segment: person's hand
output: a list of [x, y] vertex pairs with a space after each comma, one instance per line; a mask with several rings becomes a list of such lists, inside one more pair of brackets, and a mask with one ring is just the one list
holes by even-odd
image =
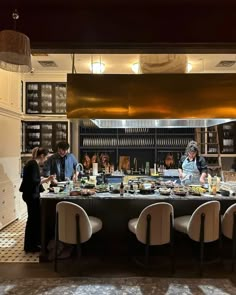
[[48, 181], [51, 181], [51, 183], [56, 184], [59, 182], [56, 180], [56, 175], [54, 174], [55, 175], [51, 175], [48, 177]]
[[205, 177], [201, 176], [199, 180], [201, 184], [205, 184]]
[[72, 182], [76, 182], [78, 178], [78, 175], [75, 173], [73, 176], [72, 180], [74, 181]]
[[183, 172], [179, 172], [179, 177], [180, 179], [184, 178]]

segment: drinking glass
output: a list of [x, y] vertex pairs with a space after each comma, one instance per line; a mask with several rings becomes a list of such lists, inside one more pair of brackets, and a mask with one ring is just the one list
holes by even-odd
[[138, 188], [138, 184], [133, 184], [134, 195], [138, 194], [137, 193]]

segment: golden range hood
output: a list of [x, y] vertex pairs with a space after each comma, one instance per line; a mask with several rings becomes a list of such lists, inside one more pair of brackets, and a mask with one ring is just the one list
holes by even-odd
[[100, 127], [109, 128], [154, 128], [207, 127], [227, 122], [236, 120], [236, 74], [148, 74], [136, 75], [116, 74], [112, 75], [72, 74], [67, 74], [67, 117], [73, 119], [91, 119], [94, 123]]

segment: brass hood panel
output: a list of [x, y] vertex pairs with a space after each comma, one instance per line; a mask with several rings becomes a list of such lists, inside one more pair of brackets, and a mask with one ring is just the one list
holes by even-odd
[[236, 119], [236, 74], [162, 74], [130, 75], [114, 74], [116, 75], [74, 74], [67, 74], [67, 118], [111, 119], [216, 119]]

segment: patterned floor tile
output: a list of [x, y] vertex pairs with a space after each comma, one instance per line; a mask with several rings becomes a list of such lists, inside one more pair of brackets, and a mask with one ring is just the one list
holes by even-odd
[[17, 220], [0, 231], [0, 262], [10, 263], [23, 262], [38, 263], [39, 261], [39, 257], [38, 253], [25, 253], [23, 249], [24, 239], [24, 234], [26, 221], [27, 217], [25, 215], [22, 219], [18, 220]]

